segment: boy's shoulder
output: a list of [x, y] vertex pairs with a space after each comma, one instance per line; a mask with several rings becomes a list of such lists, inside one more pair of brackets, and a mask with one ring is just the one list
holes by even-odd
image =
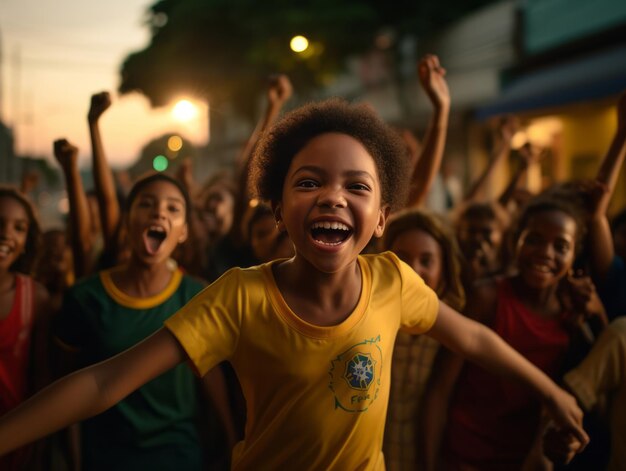
[[97, 291], [102, 290], [101, 273], [103, 272], [98, 272], [78, 279], [75, 282], [68, 290], [68, 293], [74, 295], [78, 295], [96, 290]]
[[276, 262], [268, 262], [268, 263], [245, 268], [235, 267], [229, 269], [217, 279], [204, 288], [204, 292], [210, 293], [216, 291], [224, 291], [241, 290], [250, 291], [259, 287], [263, 287], [270, 282], [272, 277], [271, 272], [271, 265]]
[[402, 275], [402, 264], [405, 264], [398, 257], [396, 254], [390, 251], [386, 251], [380, 253], [359, 255], [359, 260], [367, 266], [373, 274], [378, 273], [388, 276]]
[[183, 272], [179, 288], [185, 291], [193, 292], [197, 293], [206, 287], [209, 283], [203, 279]]

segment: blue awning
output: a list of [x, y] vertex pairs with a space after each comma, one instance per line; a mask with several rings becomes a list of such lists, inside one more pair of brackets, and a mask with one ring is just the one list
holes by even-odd
[[615, 95], [626, 89], [626, 46], [621, 46], [583, 58], [566, 62], [524, 75], [512, 81], [503, 88], [500, 97], [476, 110], [476, 117], [481, 120], [496, 115], [521, 112], [605, 98]]

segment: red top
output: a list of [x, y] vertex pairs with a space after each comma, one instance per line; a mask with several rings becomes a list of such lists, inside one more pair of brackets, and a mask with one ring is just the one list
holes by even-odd
[[[30, 352], [30, 346], [34, 306], [34, 292], [32, 278], [16, 273], [15, 278], [15, 292], [13, 304], [10, 312], [4, 319], [0, 319], [0, 415], [15, 407], [25, 398], [27, 390], [27, 380]], [[0, 468], [4, 471], [18, 471], [22, 470], [27, 459], [30, 447], [23, 447], [0, 458]]]
[[[525, 459], [537, 431], [541, 409], [541, 402], [523, 385], [492, 374], [473, 364], [467, 363], [461, 373], [451, 403], [445, 440], [446, 454], [452, 462], [461, 462], [476, 466], [482, 470], [509, 470], [518, 468]], [[517, 299], [508, 280], [501, 280], [497, 287], [497, 310], [492, 328], [497, 333], [518, 352], [552, 378], [558, 375], [569, 344], [569, 335], [560, 319], [546, 318], [530, 310]]]
[[25, 398], [27, 374], [29, 362], [30, 344], [33, 316], [33, 283], [31, 278], [20, 274], [16, 274], [15, 281], [15, 294], [12, 309], [4, 319], [0, 319], [0, 414], [3, 414], [17, 405]]

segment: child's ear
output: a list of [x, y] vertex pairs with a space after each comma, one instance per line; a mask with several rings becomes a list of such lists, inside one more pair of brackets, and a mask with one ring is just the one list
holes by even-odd
[[285, 231], [285, 227], [284, 222], [282, 216], [282, 206], [280, 202], [271, 201], [273, 202], [271, 204], [276, 224], [277, 229], [281, 232]]
[[188, 224], [185, 224], [177, 241], [178, 243], [179, 244], [180, 244], [186, 241], [188, 237]]
[[383, 235], [385, 227], [386, 221], [390, 213], [391, 209], [389, 205], [385, 205], [380, 208], [379, 213], [379, 218], [374, 234], [375, 237], [379, 238]]

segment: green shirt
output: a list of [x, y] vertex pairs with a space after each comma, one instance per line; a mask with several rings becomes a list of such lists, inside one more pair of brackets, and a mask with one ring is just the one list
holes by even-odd
[[[201, 469], [202, 455], [195, 423], [198, 403], [196, 379], [187, 364], [181, 364], [143, 386], [107, 411], [82, 423], [82, 445], [84, 468], [88, 470], [101, 469], [133, 469]], [[129, 348], [161, 328], [165, 320], [187, 303], [203, 287], [200, 283], [176, 270], [165, 289], [158, 295], [147, 298], [134, 298], [120, 291], [111, 281], [111, 272], [120, 268], [113, 268], [80, 281], [66, 295], [64, 306], [57, 320], [55, 331], [57, 339], [68, 348], [78, 351], [85, 364], [92, 364], [109, 358]]]

